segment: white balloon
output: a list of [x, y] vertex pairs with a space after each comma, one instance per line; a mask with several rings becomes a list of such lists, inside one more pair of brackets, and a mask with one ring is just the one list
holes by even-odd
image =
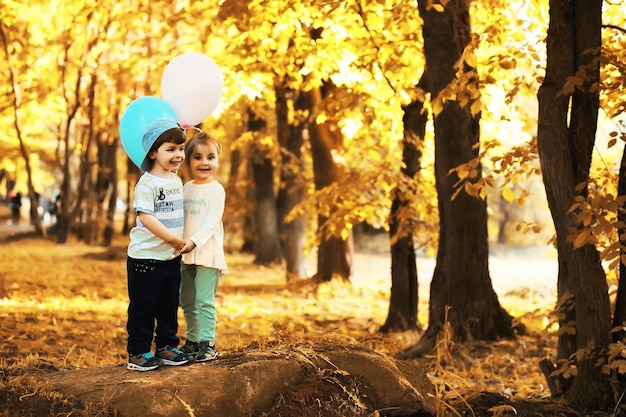
[[223, 79], [219, 68], [215, 62], [207, 56], [199, 53], [190, 52], [178, 56], [169, 63], [164, 72], [161, 79], [161, 89], [163, 100], [173, 108], [181, 124], [185, 126], [194, 126], [200, 123], [213, 112], [219, 103], [223, 90]]

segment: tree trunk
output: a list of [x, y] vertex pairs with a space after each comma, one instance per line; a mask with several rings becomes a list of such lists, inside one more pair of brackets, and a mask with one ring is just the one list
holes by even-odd
[[[99, 207], [101, 214], [99, 222], [102, 226], [100, 244], [107, 247], [111, 245], [114, 234], [114, 224], [117, 200], [117, 183], [118, 179], [116, 161], [116, 151], [118, 147], [117, 139], [113, 139], [110, 144], [106, 139], [100, 145], [98, 179], [97, 183], [98, 187]], [[103, 205], [108, 201], [107, 208]]]
[[[243, 241], [238, 250], [245, 253], [255, 253], [255, 248], [257, 243], [256, 236], [256, 228], [253, 210], [254, 193], [251, 186], [242, 187], [237, 184], [242, 182], [249, 183], [247, 179], [252, 176], [245, 168], [245, 159], [243, 153], [240, 149], [236, 148], [231, 150], [230, 159], [230, 170], [228, 178], [228, 187], [229, 193], [227, 197], [228, 201], [237, 201], [237, 206], [227, 203], [225, 217], [225, 227], [238, 228], [234, 223], [239, 223], [242, 230], [242, 237]], [[241, 178], [247, 176], [246, 178]]]
[[286, 273], [287, 281], [305, 278], [304, 248], [305, 228], [305, 219], [301, 217], [285, 223], [285, 218], [294, 207], [305, 198], [305, 184], [302, 174], [303, 169], [302, 156], [303, 138], [305, 126], [303, 120], [290, 120], [288, 102], [296, 96], [294, 103], [294, 111], [302, 110], [308, 103], [302, 103], [306, 95], [293, 91], [278, 81], [275, 88], [276, 94], [276, 109], [278, 138], [281, 149], [281, 186], [278, 192], [277, 207], [279, 237], [282, 253], [286, 262]]
[[[101, 217], [103, 210], [100, 198], [101, 184], [100, 180], [101, 170], [105, 166], [101, 160], [102, 142], [102, 134], [96, 132], [95, 125], [95, 87], [97, 83], [97, 76], [92, 73], [92, 79], [88, 91], [89, 93], [88, 98], [87, 115], [89, 122], [86, 134], [87, 138], [87, 146], [80, 163], [85, 167], [82, 171], [80, 186], [84, 190], [83, 195], [84, 206], [80, 208], [80, 212], [85, 213], [81, 218], [81, 225], [82, 239], [90, 245], [97, 241], [100, 236], [100, 230], [103, 223]], [[92, 162], [92, 153], [97, 155], [96, 162]], [[95, 152], [91, 149], [95, 142], [96, 147]], [[94, 177], [94, 170], [97, 172]]]
[[32, 175], [32, 169], [30, 163], [29, 153], [23, 138], [21, 131], [21, 125], [18, 110], [21, 106], [19, 90], [16, 79], [9, 50], [9, 43], [3, 25], [0, 25], [0, 37], [5, 55], [8, 68], [8, 76], [10, 83], [11, 96], [10, 96], [13, 113], [13, 123], [19, 143], [20, 152], [24, 160], [27, 176], [27, 181], [28, 193], [30, 201], [30, 217], [33, 221], [33, 225], [37, 233], [45, 237], [46, 232], [42, 225], [41, 219], [38, 214], [37, 209], [38, 205], [35, 204], [36, 198]]
[[380, 331], [384, 332], [395, 331], [403, 331], [420, 328], [418, 321], [418, 279], [413, 230], [407, 222], [406, 210], [410, 210], [409, 195], [417, 192], [413, 185], [413, 179], [421, 168], [421, 161], [422, 149], [428, 115], [423, 106], [424, 102], [416, 100], [404, 109], [403, 165], [401, 172], [400, 186], [394, 190], [390, 215], [391, 267], [391, 289], [389, 309], [387, 318]]
[[[283, 261], [278, 236], [276, 205], [276, 196], [274, 190], [274, 172], [272, 160], [267, 154], [266, 150], [262, 148], [257, 143], [251, 146], [250, 153], [255, 193], [257, 237], [256, 256], [253, 264], [260, 265], [271, 265]], [[265, 121], [256, 117], [253, 112], [249, 111], [248, 127], [251, 131], [258, 132], [265, 129]]]
[[[566, 364], [575, 352], [577, 373], [566, 390], [565, 396], [572, 405], [588, 409], [604, 409], [612, 404], [609, 380], [598, 364], [603, 361], [610, 338], [610, 308], [606, 278], [595, 246], [587, 243], [576, 249], [570, 240], [572, 229], [580, 229], [575, 212], [569, 212], [577, 195], [587, 196], [586, 187], [577, 192], [576, 186], [588, 178], [597, 125], [599, 68], [598, 59], [601, 45], [601, 0], [550, 0], [550, 26], [548, 31], [546, 75], [538, 94], [539, 104], [538, 148], [548, 203], [555, 226], [559, 259], [558, 292], [562, 315], [559, 324], [563, 329], [574, 328], [574, 333], [563, 332], [559, 339], [557, 359]], [[574, 76], [580, 69], [586, 73], [582, 87], [573, 93], [562, 91], [569, 77]], [[564, 309], [565, 299], [570, 299]]]
[[133, 196], [134, 189], [141, 174], [139, 169], [127, 156], [126, 161], [127, 172], [126, 177], [126, 200], [127, 204], [126, 208], [121, 232], [125, 235], [128, 235], [130, 231], [135, 224], [135, 212], [133, 206], [134, 194]]
[[[311, 102], [311, 110], [309, 120], [309, 132], [313, 164], [315, 189], [318, 190], [330, 185], [339, 179], [340, 171], [333, 159], [331, 151], [338, 148], [341, 140], [341, 134], [338, 127], [328, 120], [320, 124], [316, 123], [317, 112], [322, 103], [322, 94], [319, 89], [315, 89], [310, 92]], [[318, 248], [317, 270], [316, 279], [323, 282], [332, 280], [335, 276], [345, 280], [350, 280], [352, 264], [348, 260], [352, 258], [351, 247], [348, 243], [348, 240], [334, 235], [324, 228], [325, 216], [318, 216], [318, 226], [321, 230], [321, 236]]]
[[[455, 101], [445, 101], [441, 113], [434, 117], [435, 143], [435, 169], [440, 221], [440, 234], [436, 265], [431, 283], [428, 329], [418, 344], [407, 349], [401, 356], [412, 357], [431, 351], [444, 327], [445, 322], [449, 321], [452, 339], [459, 341], [469, 338], [487, 340], [513, 336], [512, 318], [500, 305], [496, 294], [492, 287], [488, 264], [487, 206], [484, 200], [461, 193], [453, 200], [452, 196], [458, 176], [449, 174], [450, 170], [478, 157], [479, 117], [472, 115], [469, 106], [463, 108]], [[470, 40], [469, 2], [465, 0], [447, 3], [443, 12], [427, 9], [428, 0], [418, 0], [420, 14], [424, 20], [423, 31], [425, 54], [428, 71], [426, 83], [432, 100], [455, 79], [455, 65]], [[466, 64], [463, 71], [470, 71]]]
[[[613, 341], [616, 342], [626, 340], [626, 332], [623, 327], [626, 326], [626, 263], [622, 260], [626, 259], [626, 201], [618, 212], [618, 221], [622, 226], [618, 228], [618, 232], [620, 247], [619, 277], [618, 288], [615, 301], [615, 308], [613, 316], [613, 328], [621, 327], [621, 330], [613, 333]], [[618, 185], [618, 198], [626, 196], [626, 147], [623, 152], [620, 167]]]

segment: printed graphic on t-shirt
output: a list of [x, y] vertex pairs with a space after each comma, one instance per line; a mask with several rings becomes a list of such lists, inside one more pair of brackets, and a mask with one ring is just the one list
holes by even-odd
[[204, 197], [199, 199], [195, 198], [189, 198], [185, 199], [184, 198], [185, 215], [197, 215], [201, 214], [200, 208], [193, 206], [207, 207], [208, 205]]
[[170, 213], [174, 211], [175, 209], [174, 202], [170, 201], [166, 201], [164, 202], [156, 202], [155, 205], [155, 213]]
[[175, 206], [173, 201], [164, 201], [168, 196], [177, 195], [181, 194], [178, 188], [169, 189], [165, 189], [159, 186], [158, 192], [154, 206], [155, 208], [155, 213], [170, 213], [175, 210]]
[[157, 201], [160, 201], [165, 199], [166, 197], [164, 191], [164, 190], [161, 186], [159, 189], [159, 193], [156, 198]]

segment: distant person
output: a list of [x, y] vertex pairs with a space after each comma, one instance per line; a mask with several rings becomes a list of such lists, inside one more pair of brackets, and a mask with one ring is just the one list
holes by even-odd
[[[34, 190], [33, 196], [34, 194], [34, 202], [36, 209], [36, 216], [40, 219], [38, 220], [43, 221], [45, 211], [44, 210], [42, 204], [44, 204], [45, 199], [43, 198], [39, 192], [35, 191]], [[32, 224], [34, 224], [36, 219], [32, 218], [31, 220]]]
[[48, 232], [53, 234], [57, 232], [60, 226], [59, 214], [62, 213], [62, 198], [61, 194], [57, 194], [54, 200], [49, 202], [48, 207], [48, 211], [50, 216], [50, 220], [53, 224], [48, 230]]
[[22, 197], [21, 191], [10, 195], [9, 206], [11, 213], [12, 224], [16, 225], [19, 224], [21, 215]]
[[58, 198], [58, 196], [54, 199], [48, 200], [47, 206], [47, 210], [49, 215], [49, 219], [50, 223], [55, 223], [56, 221], [56, 212], [57, 214], [56, 205], [56, 198]]
[[215, 344], [216, 315], [215, 298], [221, 275], [227, 273], [227, 266], [223, 247], [224, 229], [222, 221], [225, 205], [225, 189], [214, 177], [219, 166], [221, 147], [218, 141], [204, 132], [200, 132], [190, 139], [185, 148], [185, 163], [193, 179], [185, 184], [183, 189], [185, 218], [182, 275], [180, 291], [180, 301], [186, 322], [186, 341], [181, 350], [195, 357], [195, 362], [203, 362], [215, 359], [218, 355]]
[[[128, 358], [127, 370], [148, 371], [158, 368], [161, 363], [165, 365], [182, 365], [189, 362], [189, 357], [178, 348], [178, 301], [181, 278], [181, 250], [186, 242], [182, 239], [184, 219], [182, 181], [175, 173], [184, 161], [185, 131], [172, 119], [157, 119], [146, 127], [141, 141], [146, 155], [141, 166], [143, 173], [136, 184], [133, 205], [137, 214], [136, 225], [130, 232], [130, 241], [127, 252], [127, 276], [129, 301], [127, 327], [128, 336], [127, 343]], [[151, 353], [153, 339], [156, 346], [155, 354]]]

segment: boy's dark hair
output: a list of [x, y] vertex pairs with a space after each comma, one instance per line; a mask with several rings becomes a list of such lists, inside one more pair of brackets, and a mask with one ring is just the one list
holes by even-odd
[[[178, 144], [183, 144], [186, 139], [185, 131], [181, 128], [173, 128], [164, 132], [159, 136], [151, 147], [147, 155], [148, 155], [152, 152], [156, 152], [161, 145], [167, 142]], [[154, 165], [155, 160], [151, 158], [146, 157], [143, 165], [148, 164], [148, 166], [143, 166], [142, 164], [142, 169], [147, 170], [151, 169]]]
[[148, 153], [157, 151], [160, 146], [164, 143], [169, 142], [177, 144], [181, 144], [185, 143], [186, 137], [184, 130], [181, 128], [172, 128], [162, 133], [157, 139], [151, 147]]

